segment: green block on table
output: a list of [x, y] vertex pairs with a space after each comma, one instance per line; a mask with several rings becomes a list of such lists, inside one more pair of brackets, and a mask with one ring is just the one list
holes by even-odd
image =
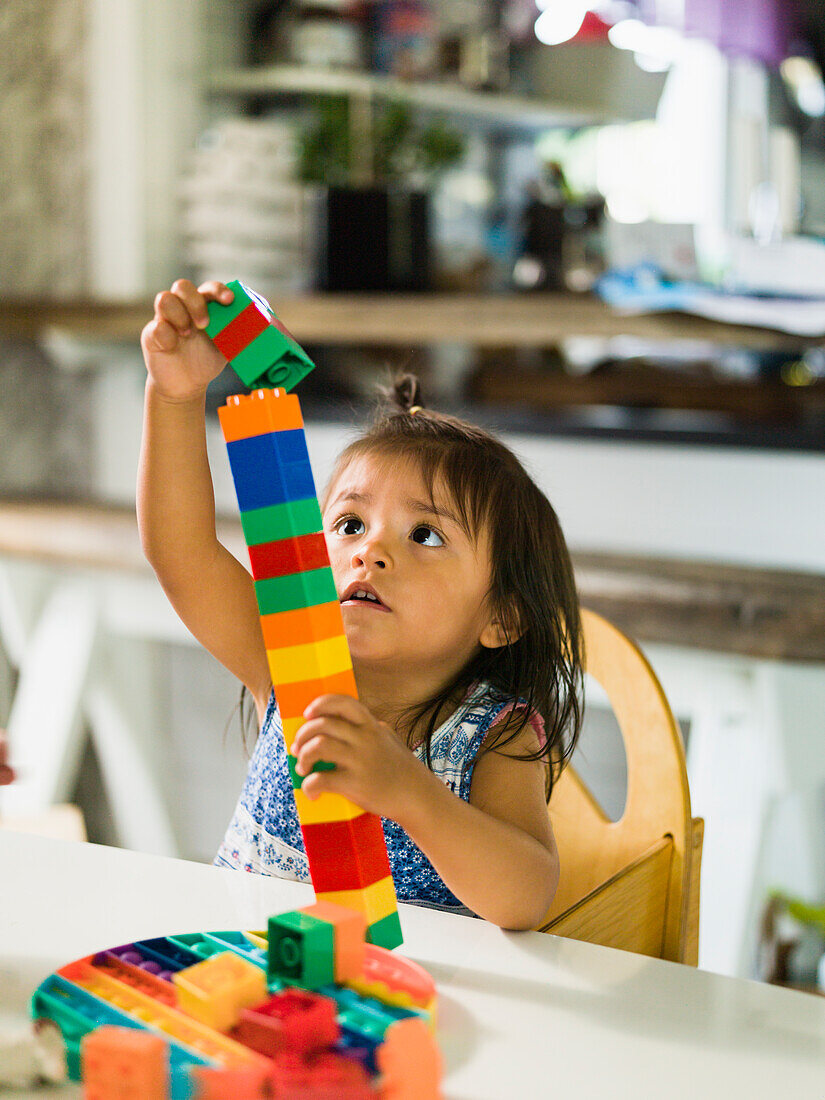
[[242, 512], [240, 516], [243, 532], [248, 547], [286, 538], [295, 538], [322, 531], [323, 523], [317, 496], [300, 500], [287, 502]]
[[277, 977], [310, 989], [316, 989], [334, 981], [334, 928], [331, 923], [297, 910], [270, 917], [268, 923], [268, 944], [267, 975], [270, 980]]
[[392, 913], [368, 926], [366, 933], [366, 938], [369, 943], [391, 950], [403, 944], [403, 938], [398, 911]]
[[327, 566], [318, 569], [255, 581], [254, 583], [260, 614], [264, 615], [327, 603], [338, 599], [331, 569]]
[[313, 369], [314, 365], [311, 359], [295, 341], [275, 327], [271, 325], [231, 360], [231, 365], [244, 383], [252, 389], [262, 386], [290, 390]]

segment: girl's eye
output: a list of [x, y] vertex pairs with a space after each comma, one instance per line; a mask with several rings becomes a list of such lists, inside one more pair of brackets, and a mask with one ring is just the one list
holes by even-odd
[[352, 516], [344, 517], [334, 525], [334, 529], [337, 533], [345, 535], [355, 535], [362, 534], [365, 530], [363, 522], [359, 518]]
[[444, 543], [442, 538], [437, 531], [430, 527], [425, 525], [419, 525], [412, 533], [412, 539], [419, 544], [429, 546], [442, 546]]

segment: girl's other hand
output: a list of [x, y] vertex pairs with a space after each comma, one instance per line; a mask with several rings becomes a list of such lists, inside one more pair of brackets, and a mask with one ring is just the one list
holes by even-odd
[[227, 360], [202, 330], [208, 325], [207, 303], [214, 300], [228, 306], [233, 300], [233, 292], [220, 282], [207, 282], [196, 288], [189, 280], [178, 279], [169, 290], [161, 292], [155, 296], [153, 319], [142, 330], [141, 345], [148, 373], [158, 395], [170, 401], [181, 402], [202, 396], [210, 382], [220, 374]]
[[[307, 720], [295, 736], [291, 750], [297, 760], [296, 769], [299, 775], [305, 776], [302, 791], [312, 800], [325, 791], [342, 794], [366, 811], [395, 819], [410, 796], [410, 789], [423, 766], [389, 726], [378, 720], [356, 699], [343, 695], [323, 695], [314, 700], [303, 714]], [[319, 760], [335, 764], [335, 769], [312, 773], [312, 768]]]
[[8, 743], [4, 732], [0, 730], [0, 785], [9, 785], [15, 780], [15, 774], [8, 762]]

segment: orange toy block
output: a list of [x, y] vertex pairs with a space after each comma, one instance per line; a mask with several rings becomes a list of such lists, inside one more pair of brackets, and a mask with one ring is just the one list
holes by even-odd
[[302, 428], [304, 424], [298, 398], [294, 395], [288, 395], [282, 390], [259, 389], [248, 395], [235, 395], [227, 398], [227, 404], [218, 410], [222, 430], [227, 443], [272, 432]]
[[386, 1031], [383, 1044], [376, 1050], [376, 1065], [382, 1077], [379, 1095], [380, 1100], [443, 1100], [440, 1085], [442, 1071], [441, 1056], [433, 1037], [423, 1020], [416, 1018], [406, 1018], [392, 1024]]
[[343, 694], [357, 698], [357, 691], [354, 674], [351, 669], [333, 675], [311, 680], [275, 685], [275, 692], [282, 720], [301, 716], [309, 704], [316, 698], [325, 694]]
[[342, 983], [357, 979], [363, 976], [365, 953], [366, 918], [362, 913], [324, 901], [319, 901], [312, 905], [301, 909], [302, 913], [324, 920], [334, 926], [334, 976], [336, 982]]
[[189, 1015], [221, 1032], [227, 1032], [237, 1024], [243, 1009], [263, 1002], [267, 997], [266, 974], [261, 968], [231, 952], [225, 952], [210, 957], [199, 963], [173, 974], [173, 981], [177, 990], [179, 1008]]
[[148, 1031], [104, 1025], [86, 1034], [81, 1041], [81, 1075], [84, 1085], [84, 1100], [167, 1100], [169, 1087], [169, 1060], [167, 1044], [161, 1037]]
[[204, 1067], [195, 1067], [192, 1071], [192, 1077], [196, 1084], [193, 1100], [261, 1100], [271, 1100], [273, 1095], [271, 1071], [267, 1068], [227, 1069]]
[[282, 647], [321, 641], [344, 633], [340, 604], [336, 601], [260, 616], [265, 648], [268, 650]]

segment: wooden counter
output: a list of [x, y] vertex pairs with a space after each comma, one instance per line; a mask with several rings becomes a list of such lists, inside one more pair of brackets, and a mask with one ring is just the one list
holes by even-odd
[[[630, 336], [653, 341], [701, 341], [756, 350], [792, 350], [820, 342], [753, 327], [726, 324], [688, 315], [664, 313], [625, 317], [590, 295], [548, 294], [510, 295], [446, 294], [396, 295], [309, 295], [273, 298], [272, 306], [299, 341], [312, 344], [372, 344], [392, 346], [424, 345], [439, 341], [462, 342], [479, 347], [550, 347], [571, 336], [603, 337]], [[0, 333], [33, 338], [51, 326], [82, 340], [138, 341], [142, 327], [152, 316], [152, 301], [113, 303], [79, 300], [62, 302], [28, 299], [0, 303]]]
[[[639, 640], [706, 649], [764, 659], [825, 662], [825, 575], [580, 552], [573, 555], [581, 602], [608, 617], [631, 636]], [[140, 548], [134, 512], [130, 509], [97, 505], [41, 502], [0, 501], [0, 554], [62, 566], [151, 575]], [[226, 518], [219, 523], [219, 537], [242, 561], [247, 559], [239, 521]]]

